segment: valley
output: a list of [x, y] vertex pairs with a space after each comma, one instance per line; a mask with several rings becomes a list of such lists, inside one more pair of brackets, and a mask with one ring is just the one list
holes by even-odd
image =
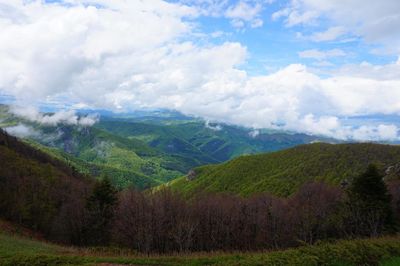
[[400, 0], [363, 1], [285, 0], [0, 0], [0, 266], [329, 266], [400, 266]]
[[400, 255], [396, 233], [400, 215], [400, 147], [396, 145], [365, 143], [347, 143], [327, 144], [338, 141], [304, 135], [278, 132], [264, 132], [255, 137], [250, 135], [248, 129], [225, 125], [211, 125], [194, 119], [171, 117], [169, 113], [141, 117], [102, 117], [92, 126], [73, 125], [66, 123], [50, 125], [28, 120], [11, 114], [3, 106], [2, 123], [6, 130], [0, 132], [0, 220], [0, 265], [219, 265], [378, 265], [395, 265]]
[[92, 126], [69, 125], [65, 123], [52, 125], [40, 123], [12, 114], [6, 105], [0, 107], [0, 126], [20, 137], [37, 148], [65, 161], [82, 173], [88, 174], [99, 177], [106, 174], [118, 188], [135, 187], [142, 190], [160, 185], [187, 174], [192, 168], [208, 164], [220, 163], [244, 154], [251, 154], [274, 151], [317, 141], [335, 141], [326, 138], [293, 133], [268, 131], [262, 132], [256, 136], [252, 136], [253, 130], [236, 126], [221, 124], [210, 124], [200, 119], [192, 118], [172, 111], [153, 111], [128, 114], [118, 114], [106, 113], [99, 116], [99, 121]]

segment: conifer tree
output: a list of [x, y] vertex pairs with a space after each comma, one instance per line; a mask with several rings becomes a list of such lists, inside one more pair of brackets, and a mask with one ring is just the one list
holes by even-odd
[[86, 217], [85, 235], [87, 244], [92, 245], [105, 245], [109, 243], [110, 237], [111, 226], [114, 215], [114, 210], [116, 206], [117, 202], [117, 191], [110, 182], [109, 178], [105, 177], [100, 181], [95, 183], [93, 190], [91, 194], [88, 198], [86, 204]]
[[348, 197], [349, 217], [348, 223], [350, 221], [353, 234], [364, 236], [376, 236], [381, 234], [386, 231], [392, 231], [394, 227], [394, 221], [391, 206], [391, 197], [382, 176], [375, 165], [370, 165], [365, 172], [354, 179], [347, 192]]

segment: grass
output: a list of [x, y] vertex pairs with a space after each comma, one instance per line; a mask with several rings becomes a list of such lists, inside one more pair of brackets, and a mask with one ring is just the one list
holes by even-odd
[[4, 234], [0, 234], [0, 257], [5, 258], [22, 255], [28, 256], [47, 255], [54, 255], [58, 254], [63, 251], [59, 246], [27, 238], [23, 238], [21, 237]]
[[272, 252], [232, 253], [225, 253], [221, 252], [163, 256], [157, 255], [145, 256], [128, 250], [118, 249], [79, 249], [60, 246], [27, 238], [1, 233], [0, 238], [0, 266], [11, 266], [27, 265], [31, 266], [42, 265], [101, 265], [102, 263], [115, 264], [138, 265], [185, 265], [190, 266], [213, 265], [251, 266], [262, 265], [329, 265], [335, 266], [348, 265], [381, 265], [386, 266], [399, 265], [400, 259], [400, 237], [391, 237], [361, 240], [341, 241], [334, 243], [323, 243], [313, 246], [306, 246], [298, 248]]
[[382, 262], [381, 265], [384, 266], [396, 266], [400, 265], [400, 257], [396, 257], [389, 259]]

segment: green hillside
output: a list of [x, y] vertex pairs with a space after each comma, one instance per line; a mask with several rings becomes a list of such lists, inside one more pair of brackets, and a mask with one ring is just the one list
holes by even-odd
[[[88, 162], [84, 160], [62, 151], [61, 149], [46, 146], [34, 141], [29, 140], [25, 140], [28, 144], [44, 152], [61, 161], [62, 161], [76, 169], [81, 173], [97, 177], [106, 176], [110, 177], [115, 185], [120, 188], [134, 186], [139, 189], [142, 189], [162, 184], [163, 182], [153, 179], [139, 172], [136, 172], [130, 169], [128, 170], [106, 165], [101, 163], [96, 163]], [[124, 158], [125, 160], [129, 160], [129, 158]]]
[[303, 145], [289, 149], [272, 153], [247, 156], [243, 156], [222, 164], [205, 166], [196, 168], [192, 178], [183, 177], [169, 183], [170, 187], [191, 196], [200, 191], [213, 192], [227, 192], [245, 196], [260, 192], [268, 192], [282, 196], [290, 195], [300, 186], [309, 181], [322, 180], [334, 184], [338, 184], [345, 179], [349, 180], [360, 173], [371, 163], [375, 163], [383, 170], [400, 162], [400, 146], [372, 144], [334, 144], [315, 143], [317, 144]]
[[82, 175], [65, 163], [24, 143], [0, 130], [0, 218], [15, 222], [26, 227], [42, 233], [49, 237], [57, 238], [58, 233], [53, 226], [55, 221], [58, 219], [68, 220], [65, 217], [61, 218], [63, 212], [67, 210], [68, 206], [72, 208], [73, 203], [77, 203], [83, 198], [94, 182], [90, 177]]
[[162, 256], [137, 254], [133, 251], [120, 249], [81, 249], [70, 247], [65, 247], [19, 236], [0, 232], [0, 266], [6, 266], [45, 265], [49, 266], [58, 265], [84, 265], [88, 266], [103, 265], [164, 265], [168, 266], [179, 265], [195, 266], [208, 265], [246, 265], [250, 266], [261, 265], [330, 265], [334, 266], [371, 265], [381, 265], [385, 266], [398, 265], [400, 254], [399, 239], [394, 237], [363, 240], [342, 241], [299, 248], [273, 252], [229, 253], [216, 252], [212, 254], [187, 254], [179, 256]]
[[159, 185], [184, 174], [193, 165], [186, 165], [185, 159], [175, 156], [170, 156], [159, 150], [138, 139], [128, 139], [94, 127], [86, 127], [60, 124], [53, 126], [44, 125], [26, 120], [8, 113], [7, 107], [3, 105], [0, 110], [0, 127], [6, 127], [22, 125], [34, 133], [26, 136], [22, 136], [29, 144], [70, 165], [82, 173], [89, 174], [98, 177], [106, 175], [109, 176], [115, 185], [120, 188], [134, 186], [139, 189], [143, 189]]
[[78, 164], [77, 168], [85, 170], [95, 176], [104, 175], [108, 175], [118, 187], [123, 187], [134, 186], [140, 189], [146, 188], [169, 181], [183, 174], [187, 168], [180, 158], [168, 155], [156, 149], [149, 146], [141, 140], [124, 138], [107, 132], [94, 127], [86, 128], [80, 128], [76, 126], [63, 126], [54, 127], [40, 127], [41, 132], [46, 135], [50, 136], [58, 134], [58, 137], [49, 141], [44, 138], [34, 140], [46, 146], [57, 148], [62, 151], [61, 155], [66, 154], [70, 155], [73, 159]]
[[293, 134], [285, 132], [262, 131], [257, 135], [251, 135], [252, 131], [246, 128], [223, 124], [221, 125], [205, 125], [205, 122], [194, 119], [190, 121], [171, 121], [162, 123], [152, 120], [140, 121], [133, 119], [117, 119], [105, 118], [94, 126], [117, 135], [131, 139], [136, 139], [145, 141], [150, 146], [163, 151], [168, 154], [173, 154], [185, 158], [192, 167], [212, 163], [223, 162], [241, 155], [280, 150], [301, 144], [305, 144], [320, 140], [328, 140], [323, 138], [301, 134]]
[[281, 132], [263, 131], [256, 136], [251, 136], [251, 130], [245, 128], [228, 125], [207, 124], [202, 120], [185, 116], [179, 113], [166, 111], [148, 112], [140, 112], [129, 114], [104, 114], [100, 117], [100, 121], [91, 127], [60, 124], [51, 126], [29, 121], [8, 112], [8, 107], [0, 104], [0, 127], [7, 128], [15, 126], [20, 127], [27, 132], [21, 135], [29, 144], [71, 165], [82, 173], [89, 174], [96, 177], [103, 175], [109, 176], [115, 185], [120, 188], [133, 186], [139, 189], [144, 189], [165, 183], [186, 174], [191, 169], [202, 165], [220, 163], [244, 154], [252, 154], [269, 151], [273, 151], [319, 140], [319, 137]]

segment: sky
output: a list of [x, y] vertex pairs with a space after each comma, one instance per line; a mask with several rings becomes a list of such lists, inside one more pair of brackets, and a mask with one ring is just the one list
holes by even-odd
[[105, 109], [117, 112], [163, 108], [176, 110], [212, 121], [228, 123], [254, 128], [273, 128], [326, 136], [342, 139], [363, 141], [400, 140], [400, 0], [348, 0], [344, 1], [330, 0], [218, 0], [124, 0], [0, 0], [0, 99], [13, 100], [18, 114], [32, 113], [37, 106], [56, 106], [62, 110], [62, 115], [71, 114], [80, 109]]

